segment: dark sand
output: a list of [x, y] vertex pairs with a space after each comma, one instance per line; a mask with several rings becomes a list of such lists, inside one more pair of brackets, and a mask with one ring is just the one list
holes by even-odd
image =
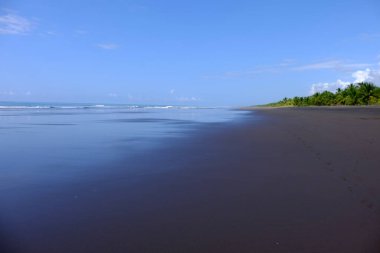
[[19, 224], [0, 233], [3, 238], [3, 252], [66, 252], [232, 252], [308, 252], [380, 252], [380, 108], [284, 108], [280, 109], [258, 109], [252, 112], [256, 117], [247, 116], [243, 122], [224, 124], [212, 124], [187, 138], [169, 144], [164, 148], [117, 165], [112, 165], [111, 171], [87, 180], [60, 187], [55, 186], [27, 191], [23, 199], [18, 199]]

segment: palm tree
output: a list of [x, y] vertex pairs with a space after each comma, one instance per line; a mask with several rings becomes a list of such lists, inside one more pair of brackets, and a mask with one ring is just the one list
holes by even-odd
[[344, 104], [344, 99], [343, 90], [340, 88], [338, 88], [336, 93], [335, 95], [335, 99], [334, 103], [339, 105]]
[[345, 89], [338, 88], [336, 93], [325, 91], [321, 93], [319, 92], [307, 97], [303, 97], [285, 98], [279, 102], [270, 104], [270, 105], [274, 106], [295, 105], [293, 106], [324, 105], [344, 105], [375, 104], [380, 104], [380, 87], [375, 86], [373, 83], [365, 82], [357, 84], [352, 84], [348, 85]]
[[350, 84], [344, 91], [345, 95], [344, 102], [345, 105], [353, 105], [357, 104], [358, 99], [357, 96], [357, 90], [355, 85], [354, 84]]
[[358, 96], [362, 103], [368, 105], [371, 99], [375, 94], [376, 87], [375, 85], [371, 83], [364, 82], [358, 84], [359, 89], [358, 90]]

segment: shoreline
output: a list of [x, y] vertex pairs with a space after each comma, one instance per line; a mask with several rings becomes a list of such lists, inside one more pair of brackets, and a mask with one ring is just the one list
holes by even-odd
[[272, 109], [291, 108], [307, 108], [318, 109], [316, 108], [323, 109], [329, 109], [327, 108], [334, 109], [346, 109], [365, 108], [376, 108], [380, 109], [380, 105], [342, 105], [322, 106], [295, 106], [291, 105], [287, 106], [273, 106], [259, 105], [257, 106], [245, 106], [237, 108], [240, 110], [250, 111], [264, 109]]
[[[146, 153], [132, 160], [108, 165], [113, 172], [78, 183], [56, 187], [52, 186], [20, 197], [12, 208], [16, 208], [17, 228], [26, 234], [9, 236], [1, 241], [15, 248], [14, 252], [245, 252], [377, 252], [380, 248], [380, 187], [378, 183], [380, 158], [377, 153], [380, 146], [380, 108], [357, 110], [332, 110], [318, 107], [318, 109], [298, 108], [284, 108], [280, 110], [254, 110], [246, 115], [244, 120], [234, 123], [210, 124], [188, 138], [184, 138], [151, 153]], [[134, 173], [127, 172], [132, 166]]]

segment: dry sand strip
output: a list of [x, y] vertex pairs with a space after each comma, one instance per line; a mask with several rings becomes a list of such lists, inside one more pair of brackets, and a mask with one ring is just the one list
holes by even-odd
[[[212, 125], [188, 138], [124, 164], [112, 165], [114, 169], [118, 167], [118, 173], [56, 191], [45, 192], [46, 196], [28, 197], [35, 208], [47, 203], [52, 211], [46, 216], [47, 224], [34, 224], [32, 219], [27, 219], [24, 225], [30, 230], [29, 241], [24, 241], [17, 252], [223, 252], [256, 252], [260, 253], [283, 252], [293, 253], [380, 252], [380, 110], [376, 108], [283, 108], [267, 110], [256, 109], [249, 114], [244, 121], [237, 124]], [[81, 192], [81, 201], [63, 198]], [[125, 173], [124, 167], [130, 168], [132, 163], [137, 173]], [[96, 187], [96, 193], [89, 190]]]

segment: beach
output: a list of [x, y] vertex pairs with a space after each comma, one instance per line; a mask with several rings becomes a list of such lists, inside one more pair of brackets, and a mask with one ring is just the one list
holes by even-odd
[[0, 223], [0, 252], [222, 252], [258, 252], [262, 253], [283, 252], [380, 252], [380, 154], [380, 107], [311, 108], [249, 108], [247, 113], [234, 121], [208, 123], [198, 126], [184, 137], [168, 140], [161, 147], [136, 154], [118, 162], [106, 163], [94, 175], [75, 180], [66, 179], [63, 183], [44, 183], [15, 188], [3, 188], [1, 196], [3, 204]]

